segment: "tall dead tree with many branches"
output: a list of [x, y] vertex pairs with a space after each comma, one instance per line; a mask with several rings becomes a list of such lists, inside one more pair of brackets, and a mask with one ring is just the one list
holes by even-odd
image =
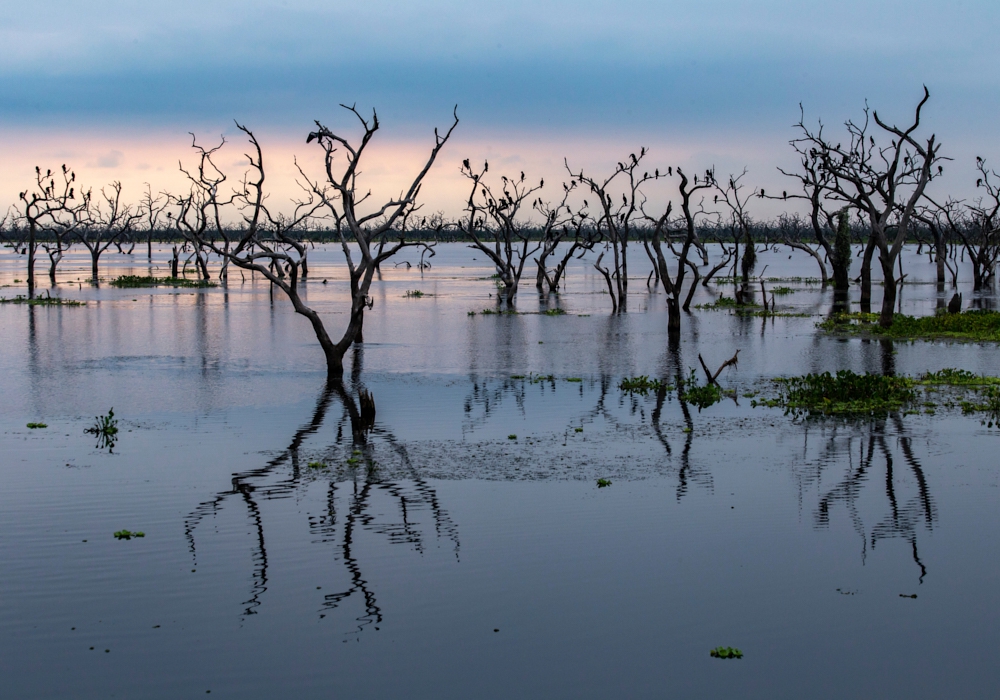
[[553, 209], [534, 196], [544, 187], [544, 179], [536, 185], [529, 184], [523, 171], [518, 179], [501, 176], [499, 189], [487, 183], [485, 177], [489, 167], [487, 161], [479, 171], [474, 171], [469, 160], [465, 158], [460, 171], [472, 184], [463, 217], [458, 222], [459, 229], [473, 240], [473, 246], [486, 255], [494, 264], [498, 278], [498, 296], [512, 308], [526, 261], [542, 247], [542, 242], [531, 238], [532, 226], [525, 216], [525, 211], [535, 207], [546, 216], [545, 226], [550, 229], [559, 223], [561, 214], [566, 207], [565, 199]]
[[913, 136], [920, 125], [921, 110], [929, 98], [929, 92], [925, 86], [923, 96], [916, 108], [912, 123], [904, 129], [882, 121], [874, 110], [871, 115], [883, 138], [889, 138], [889, 145], [876, 142], [867, 105], [862, 122], [847, 121], [848, 142], [846, 146], [831, 141], [824, 135], [822, 123], [814, 130], [806, 127], [801, 119], [797, 126], [803, 135], [793, 141], [796, 148], [816, 158], [829, 178], [825, 186], [827, 196], [860, 212], [867, 218], [871, 231], [870, 248], [877, 249], [883, 274], [883, 296], [879, 324], [885, 328], [892, 324], [897, 293], [897, 283], [894, 268], [900, 252], [911, 229], [915, 211], [927, 186], [933, 178], [942, 173], [940, 147], [933, 134], [919, 141]]
[[59, 182], [53, 172], [49, 169], [43, 174], [39, 167], [35, 167], [35, 181], [32, 188], [19, 193], [20, 204], [17, 210], [17, 217], [23, 222], [27, 232], [25, 246], [27, 257], [27, 282], [29, 298], [34, 298], [35, 286], [35, 259], [39, 243], [39, 234], [44, 232], [47, 226], [58, 224], [60, 217], [72, 215], [74, 219], [79, 217], [81, 211], [89, 207], [89, 195], [84, 202], [76, 200], [75, 173], [64, 164], [60, 168]]
[[[593, 266], [604, 276], [611, 297], [613, 312], [627, 312], [628, 266], [627, 262], [628, 244], [634, 230], [637, 218], [641, 218], [640, 208], [642, 201], [641, 187], [645, 183], [659, 177], [659, 170], [652, 174], [643, 170], [641, 164], [648, 152], [644, 146], [637, 157], [633, 152], [624, 162], [618, 162], [613, 173], [602, 180], [587, 176], [582, 169], [574, 173], [566, 160], [564, 164], [571, 177], [589, 189], [598, 201], [593, 217], [597, 231], [603, 238], [612, 253], [613, 270], [601, 265], [603, 252]], [[621, 194], [621, 203], [616, 199]]]
[[[677, 168], [681, 214], [672, 221], [673, 201], [669, 202], [663, 214], [658, 217], [653, 217], [643, 213], [652, 230], [651, 239], [659, 278], [668, 296], [668, 334], [675, 335], [681, 330], [681, 297], [687, 266], [697, 269], [688, 259], [692, 248], [698, 244], [696, 216], [704, 213], [699, 203], [692, 205], [692, 199], [699, 191], [715, 187], [713, 171], [707, 170], [701, 182], [692, 183], [681, 169]], [[663, 247], [664, 240], [675, 255], [677, 262], [676, 274], [671, 275]], [[689, 306], [691, 297], [697, 283], [696, 278], [690, 286], [689, 293], [684, 305], [685, 309]], [[680, 252], [675, 250], [673, 243], [679, 240]]]
[[96, 282], [98, 278], [98, 267], [100, 256], [117, 240], [131, 231], [142, 215], [122, 201], [122, 184], [116, 181], [100, 191], [100, 197], [95, 201], [91, 198], [92, 205], [88, 214], [88, 220], [76, 230], [77, 239], [87, 248], [91, 256], [92, 279]]
[[[316, 142], [324, 154], [324, 179], [311, 179], [299, 168], [302, 196], [289, 216], [274, 212], [266, 205], [265, 170], [262, 147], [254, 134], [245, 126], [236, 124], [250, 142], [249, 169], [233, 194], [224, 200], [219, 190], [226, 177], [212, 159], [221, 146], [207, 150], [195, 145], [200, 165], [188, 175], [196, 205], [188, 207], [195, 219], [190, 230], [203, 232], [198, 241], [235, 266], [258, 273], [287, 295], [296, 313], [308, 318], [326, 358], [328, 379], [340, 381], [344, 374], [343, 357], [362, 332], [364, 312], [373, 305], [368, 293], [378, 266], [406, 246], [420, 244], [405, 239], [405, 231], [395, 230], [396, 224], [415, 210], [422, 182], [458, 123], [457, 110], [450, 128], [442, 136], [436, 128], [430, 155], [405, 192], [366, 213], [359, 208], [370, 198], [370, 191], [362, 194], [358, 184], [360, 162], [380, 125], [376, 112], [367, 120], [353, 107], [342, 106], [358, 119], [364, 131], [357, 146], [319, 122], [307, 138], [307, 143]], [[306, 304], [298, 291], [307, 249], [300, 232], [324, 209], [340, 220], [341, 242], [351, 278], [351, 307], [348, 323], [341, 338], [334, 343], [318, 313]], [[219, 210], [228, 205], [238, 206], [244, 225], [234, 232], [224, 228]], [[211, 216], [212, 238], [206, 234], [211, 229], [197, 221], [198, 216]], [[391, 234], [399, 238], [389, 246], [384, 243]], [[355, 260], [352, 245], [359, 257]]]

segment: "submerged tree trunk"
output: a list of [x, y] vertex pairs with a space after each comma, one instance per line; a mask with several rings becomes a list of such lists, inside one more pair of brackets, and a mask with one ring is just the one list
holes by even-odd
[[896, 281], [894, 275], [894, 261], [889, 255], [887, 250], [882, 250], [880, 256], [880, 262], [883, 273], [883, 294], [882, 303], [879, 320], [879, 325], [884, 328], [891, 327], [893, 320], [897, 291]]
[[869, 240], [865, 250], [862, 264], [861, 275], [861, 296], [860, 300], [861, 310], [864, 313], [871, 313], [871, 298], [872, 294], [871, 271], [871, 266], [876, 244], [873, 235]]
[[36, 232], [33, 220], [29, 224], [29, 229], [27, 273], [27, 277], [28, 295], [29, 299], [33, 299], [35, 286], [34, 269], [36, 246]]
[[846, 292], [849, 288], [849, 270], [852, 257], [849, 222], [846, 211], [839, 214], [838, 227], [830, 260], [834, 278], [834, 290], [840, 292]]

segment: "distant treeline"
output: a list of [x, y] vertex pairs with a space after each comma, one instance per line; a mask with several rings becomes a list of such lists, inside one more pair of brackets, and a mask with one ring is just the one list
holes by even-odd
[[[810, 223], [798, 214], [780, 216], [773, 220], [748, 223], [748, 227], [756, 243], [762, 245], [777, 245], [787, 242], [815, 244], [819, 242]], [[390, 241], [397, 239], [401, 233], [410, 241], [471, 243], [474, 239], [460, 226], [444, 225], [436, 228], [427, 227], [393, 231], [383, 235]], [[118, 237], [114, 243], [122, 253], [136, 245], [184, 243], [190, 240], [173, 228], [159, 228], [152, 230], [133, 230]], [[701, 222], [696, 228], [698, 239], [704, 243], [736, 243], [744, 234], [744, 230], [730, 223], [716, 224]], [[297, 239], [317, 244], [340, 243], [341, 235], [334, 229], [317, 227], [297, 230]], [[907, 243], [931, 245], [935, 239], [933, 231], [927, 226], [918, 223], [909, 225]], [[14, 225], [0, 232], [5, 247], [17, 249], [27, 238], [27, 229]], [[871, 227], [859, 220], [853, 220], [848, 224], [852, 243], [863, 244], [871, 237]], [[653, 227], [638, 225], [632, 228], [631, 240], [636, 243], [649, 242], [653, 236]], [[547, 232], [541, 227], [526, 226], [519, 231], [528, 241], [545, 241]], [[944, 230], [939, 233], [947, 243], [962, 244], [962, 238], [956, 230]], [[38, 242], [54, 242], [57, 236], [40, 229], [35, 236]], [[232, 240], [239, 240], [245, 231], [234, 227], [226, 232]], [[585, 228], [581, 234], [597, 234]], [[213, 239], [222, 242], [218, 235]]]

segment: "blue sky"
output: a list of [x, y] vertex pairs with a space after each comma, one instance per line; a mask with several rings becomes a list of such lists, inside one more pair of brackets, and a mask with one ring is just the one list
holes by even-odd
[[598, 168], [617, 159], [604, 151], [650, 144], [659, 162], [694, 160], [732, 171], [747, 163], [761, 184], [778, 183], [773, 166], [792, 163], [787, 141], [802, 101], [809, 121], [821, 117], [833, 128], [859, 114], [866, 98], [886, 119], [907, 120], [925, 82], [933, 94], [925, 116], [928, 129], [937, 133], [963, 182], [977, 152], [990, 159], [996, 140], [1000, 4], [993, 2], [740, 2], [729, 0], [702, 2], [383, 2], [176, 0], [155, 6], [143, 2], [39, 0], [29, 7], [8, 1], [0, 9], [0, 141], [18, 169], [30, 161], [77, 155], [81, 168], [113, 165], [132, 170], [166, 167], [156, 159], [183, 143], [186, 132], [230, 133], [233, 117], [250, 124], [289, 151], [317, 118], [336, 126], [349, 124], [336, 106], [340, 101], [378, 110], [391, 143], [424, 143], [434, 125], [445, 125], [456, 103], [462, 119], [452, 157], [491, 155], [550, 169], [567, 154]]

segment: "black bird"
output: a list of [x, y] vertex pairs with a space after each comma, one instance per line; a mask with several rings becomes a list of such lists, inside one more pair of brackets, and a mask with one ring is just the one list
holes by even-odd
[[947, 308], [949, 314], [956, 314], [961, 312], [962, 304], [962, 297], [961, 293], [955, 293], [949, 303]]

